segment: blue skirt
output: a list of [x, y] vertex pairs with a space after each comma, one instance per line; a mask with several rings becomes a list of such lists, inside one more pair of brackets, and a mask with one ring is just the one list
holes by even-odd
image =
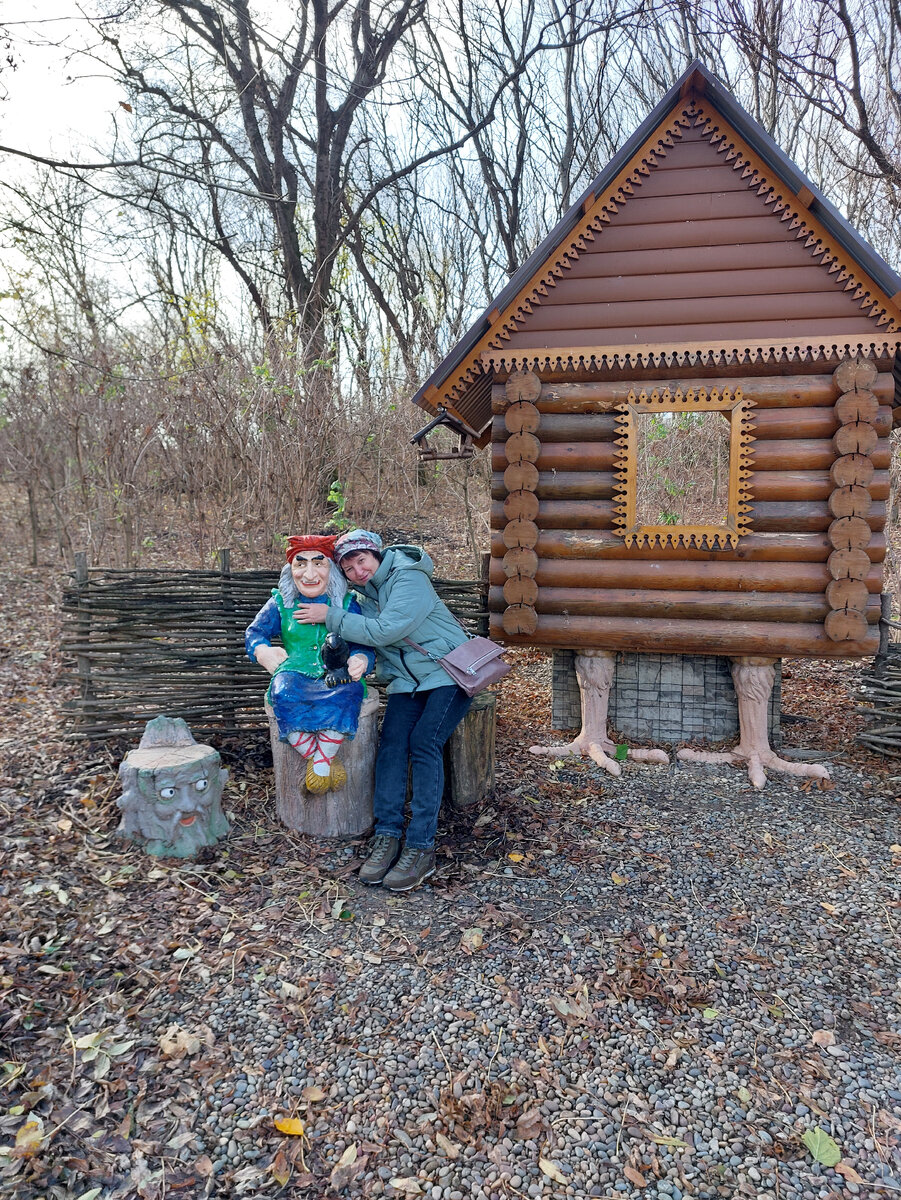
[[267, 696], [276, 718], [281, 739], [287, 741], [287, 734], [293, 731], [316, 732], [331, 728], [352, 739], [357, 730], [360, 710], [364, 696], [363, 682], [354, 682], [328, 688], [323, 680], [315, 679], [296, 671], [282, 669], [272, 677]]

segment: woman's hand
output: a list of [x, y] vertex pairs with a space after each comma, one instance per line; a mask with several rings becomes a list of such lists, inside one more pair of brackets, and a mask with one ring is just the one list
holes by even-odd
[[347, 670], [352, 681], [356, 682], [360, 680], [366, 672], [368, 664], [368, 659], [366, 655], [360, 654], [354, 654], [348, 659], [347, 666]]
[[270, 675], [274, 673], [278, 666], [286, 660], [288, 656], [286, 650], [281, 646], [259, 645], [254, 652], [256, 661], [268, 671]]
[[302, 624], [324, 624], [329, 610], [329, 606], [324, 604], [298, 604], [294, 610], [294, 616], [295, 620]]

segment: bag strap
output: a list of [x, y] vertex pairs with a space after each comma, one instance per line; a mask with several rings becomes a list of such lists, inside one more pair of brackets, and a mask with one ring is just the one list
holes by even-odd
[[408, 644], [434, 662], [440, 662], [440, 658], [437, 656], [431, 653], [423, 647], [408, 637], [406, 637], [402, 640]]

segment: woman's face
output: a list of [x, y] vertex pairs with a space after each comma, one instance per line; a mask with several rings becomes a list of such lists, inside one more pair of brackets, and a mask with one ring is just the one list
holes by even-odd
[[380, 565], [379, 559], [369, 551], [356, 551], [348, 554], [341, 559], [340, 568], [345, 575], [353, 584], [362, 586], [375, 574]]
[[313, 599], [321, 596], [326, 592], [329, 576], [330, 560], [320, 552], [312, 551], [301, 551], [292, 559], [291, 567], [293, 580], [299, 591], [306, 599]]

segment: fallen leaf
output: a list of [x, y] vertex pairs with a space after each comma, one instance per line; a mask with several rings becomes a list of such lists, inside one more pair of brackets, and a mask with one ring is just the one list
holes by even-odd
[[525, 855], [521, 853], [517, 852], [512, 852], [507, 855], [508, 859], [512, 862], [517, 863], [524, 861]]
[[460, 1147], [456, 1144], [452, 1142], [441, 1132], [436, 1132], [435, 1137], [435, 1141], [438, 1146], [448, 1158], [454, 1160], [458, 1158], [460, 1153]]
[[314, 1103], [320, 1102], [326, 1099], [327, 1095], [326, 1091], [317, 1085], [312, 1085], [303, 1089], [301, 1093], [301, 1097], [305, 1102]]
[[484, 942], [484, 930], [478, 927], [473, 927], [464, 931], [461, 939], [460, 946], [463, 951], [468, 954], [472, 954], [482, 949]]
[[901, 844], [891, 844], [890, 849], [891, 853], [896, 854], [901, 854]]
[[421, 1195], [423, 1190], [415, 1177], [394, 1177], [389, 1180], [390, 1185], [396, 1189], [410, 1195]]
[[836, 1172], [846, 1179], [847, 1183], [862, 1184], [866, 1182], [860, 1174], [849, 1164], [843, 1161], [839, 1161], [834, 1168]]
[[75, 1200], [97, 1200], [103, 1189], [99, 1186], [90, 1189], [80, 1194]]
[[636, 1169], [626, 1164], [623, 1169], [624, 1174], [629, 1181], [639, 1188], [643, 1188], [647, 1186], [647, 1181], [643, 1175]]
[[816, 1161], [827, 1167], [833, 1167], [841, 1161], [841, 1152], [836, 1142], [823, 1130], [819, 1126], [806, 1131], [801, 1138], [802, 1142], [809, 1150]]
[[681, 1139], [674, 1137], [669, 1137], [664, 1135], [652, 1134], [651, 1139], [657, 1144], [677, 1148], [683, 1148], [687, 1147], [687, 1143]]
[[283, 1151], [279, 1150], [274, 1157], [269, 1169], [273, 1178], [280, 1186], [284, 1187], [290, 1180], [292, 1173], [292, 1169]]
[[812, 1042], [818, 1046], [825, 1047], [835, 1045], [836, 1041], [835, 1035], [831, 1030], [823, 1029], [817, 1029], [812, 1034]]
[[624, 885], [629, 882], [628, 878], [614, 871], [610, 876], [613, 883], [618, 886]]
[[274, 1121], [275, 1128], [286, 1135], [293, 1136], [302, 1136], [304, 1132], [304, 1124], [299, 1118], [293, 1117], [277, 1117]]
[[22, 1125], [17, 1132], [13, 1152], [13, 1158], [32, 1158], [37, 1154], [42, 1144], [44, 1133], [43, 1121], [38, 1117], [33, 1117]]
[[821, 901], [820, 905], [825, 911], [831, 915], [838, 911], [836, 906], [830, 903]]
[[203, 1178], [209, 1178], [214, 1172], [214, 1165], [211, 1159], [207, 1155], [203, 1154], [196, 1159], [193, 1168], [195, 1172]]
[[702, 1013], [703, 1019], [711, 1021], [715, 1020], [719, 1015], [719, 1011], [715, 1008], [705, 1008]]
[[517, 1137], [525, 1141], [536, 1139], [540, 1134], [544, 1126], [544, 1120], [539, 1109], [533, 1108], [522, 1113], [516, 1122], [515, 1131]]
[[358, 1148], [356, 1144], [351, 1144], [345, 1149], [337, 1163], [330, 1173], [330, 1181], [332, 1188], [336, 1191], [340, 1191], [348, 1187], [353, 1181], [366, 1167], [368, 1161], [366, 1156], [358, 1157]]
[[176, 1024], [172, 1024], [158, 1039], [158, 1043], [164, 1055], [171, 1058], [180, 1058], [186, 1055], [190, 1056], [199, 1053], [202, 1043], [198, 1036], [182, 1028]]
[[555, 1162], [539, 1156], [539, 1167], [546, 1176], [559, 1183], [566, 1185], [571, 1181], [563, 1173]]

